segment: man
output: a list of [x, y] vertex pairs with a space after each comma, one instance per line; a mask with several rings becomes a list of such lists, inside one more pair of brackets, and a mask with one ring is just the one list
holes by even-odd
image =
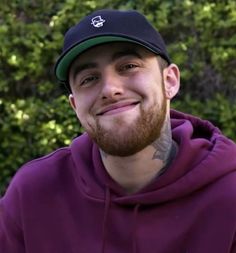
[[70, 92], [69, 101], [85, 130], [84, 134], [74, 140], [70, 146], [60, 149], [49, 155], [26, 164], [18, 171], [1, 202], [0, 209], [0, 252], [7, 253], [74, 253], [103, 252], [116, 253], [124, 252], [173, 253], [236, 253], [235, 233], [236, 229], [236, 146], [233, 142], [222, 135], [220, 131], [209, 122], [170, 109], [170, 102], [179, 90], [179, 71], [177, 66], [171, 62], [160, 34], [154, 29], [142, 15], [135, 11], [100, 10], [89, 15], [66, 33], [63, 51], [56, 64], [55, 71], [57, 78], [66, 84]]

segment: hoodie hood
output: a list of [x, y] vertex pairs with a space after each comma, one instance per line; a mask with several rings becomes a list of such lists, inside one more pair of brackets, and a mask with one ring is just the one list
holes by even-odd
[[126, 195], [118, 184], [112, 180], [106, 171], [102, 163], [98, 146], [93, 142], [87, 134], [82, 135], [74, 140], [71, 145], [71, 149], [73, 160], [75, 165], [74, 176], [79, 182], [79, 186], [86, 197], [101, 202], [105, 202], [106, 189], [109, 189], [109, 198], [111, 202], [122, 205], [147, 205], [158, 204], [181, 198], [187, 196], [216, 181], [236, 169], [236, 160], [231, 158], [236, 156], [236, 146], [234, 142], [222, 135], [219, 129], [214, 126], [209, 122], [186, 114], [171, 110], [171, 116], [172, 136], [178, 145], [178, 153], [164, 174], [158, 177], [150, 184], [137, 193], [130, 195]]

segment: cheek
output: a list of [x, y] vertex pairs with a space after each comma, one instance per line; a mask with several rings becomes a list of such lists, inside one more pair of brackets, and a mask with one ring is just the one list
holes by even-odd
[[91, 108], [93, 105], [94, 101], [94, 97], [88, 93], [83, 92], [79, 92], [81, 93], [77, 94], [75, 102], [76, 106], [76, 111], [78, 115], [83, 115], [87, 113], [91, 110]]
[[85, 130], [86, 131], [88, 132], [91, 128], [90, 126], [93, 125], [93, 120], [91, 116], [87, 111], [85, 108], [79, 108], [81, 109], [77, 109], [76, 112], [77, 117], [80, 123]]
[[91, 109], [99, 98], [100, 91], [98, 85], [94, 86], [96, 87], [91, 87], [80, 91], [80, 93], [78, 97], [78, 102], [83, 106], [87, 108]]
[[78, 98], [76, 105], [76, 110], [75, 110], [77, 117], [79, 120], [82, 126], [87, 129], [89, 125], [91, 125], [94, 120], [92, 114], [91, 115], [92, 106], [93, 102], [88, 99], [82, 99], [81, 97], [80, 101]]
[[136, 94], [142, 97], [142, 98], [146, 97], [149, 89], [149, 81], [143, 75], [139, 75], [135, 77], [130, 79], [127, 86], [129, 90], [135, 94]]
[[158, 100], [159, 97], [162, 97], [162, 93], [163, 94], [161, 81], [158, 79], [143, 77], [145, 78], [139, 78], [139, 80], [134, 83], [134, 85], [133, 90], [137, 93], [144, 99], [148, 99], [148, 100], [153, 102], [157, 100]]

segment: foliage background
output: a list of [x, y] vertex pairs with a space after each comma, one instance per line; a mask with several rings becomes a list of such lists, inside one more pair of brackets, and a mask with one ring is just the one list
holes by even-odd
[[63, 35], [70, 26], [76, 23], [85, 15], [97, 9], [105, 8], [124, 9], [136, 9], [145, 14], [161, 33], [165, 39], [171, 58], [179, 65], [182, 75], [181, 81], [182, 85], [181, 91], [173, 103], [173, 107], [186, 112], [191, 113], [210, 120], [215, 124], [228, 136], [236, 141], [236, 31], [236, 0], [221, 0], [217, 1], [205, 0], [139, 0], [135, 1], [119, 0], [106, 0], [102, 1], [94, 0], [16, 0], [8, 1], [2, 0], [0, 4], [0, 142], [0, 196], [4, 192], [8, 183], [18, 168], [28, 160], [41, 156], [61, 146], [68, 145], [73, 138], [80, 134], [82, 130], [67, 102], [67, 93], [63, 86], [56, 82], [53, 72], [53, 66], [61, 50]]

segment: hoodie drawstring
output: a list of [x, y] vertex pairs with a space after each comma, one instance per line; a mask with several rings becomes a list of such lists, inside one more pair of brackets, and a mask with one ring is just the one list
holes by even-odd
[[[109, 187], [106, 187], [105, 198], [105, 204], [103, 221], [102, 238], [102, 253], [105, 253], [106, 244], [107, 236], [107, 227], [108, 217], [110, 206], [111, 199], [110, 198], [110, 191]], [[140, 204], [136, 204], [138, 205], [135, 205], [133, 213], [133, 220], [132, 239], [132, 253], [137, 253], [136, 233], [137, 231], [137, 218], [140, 206]]]
[[140, 205], [141, 204], [137, 204], [134, 209], [134, 217], [133, 224], [132, 239], [132, 252], [135, 253], [137, 252], [136, 234], [137, 230], [136, 232], [137, 228], [137, 218]]
[[110, 191], [109, 187], [106, 187], [105, 198], [105, 206], [103, 222], [103, 230], [102, 234], [103, 232], [102, 248], [102, 253], [105, 253], [106, 240], [107, 234], [107, 224], [108, 216], [110, 205]]

